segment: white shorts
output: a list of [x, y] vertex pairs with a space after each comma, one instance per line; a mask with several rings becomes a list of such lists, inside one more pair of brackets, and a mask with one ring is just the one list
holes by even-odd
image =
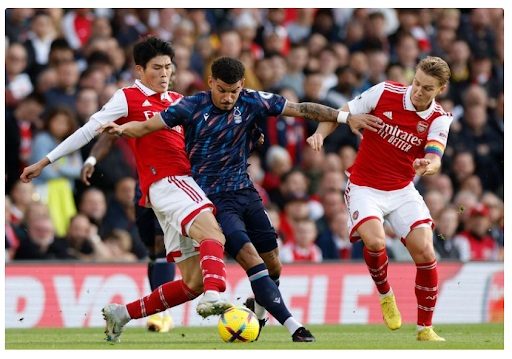
[[378, 219], [383, 223], [386, 219], [405, 245], [405, 239], [412, 229], [420, 227], [429, 227], [433, 228], [433, 222], [428, 208], [412, 182], [402, 189], [389, 191], [384, 191], [364, 186], [359, 186], [348, 181], [345, 193], [345, 200], [349, 216], [348, 223], [350, 236], [350, 240], [354, 242], [361, 239], [357, 232], [357, 228], [366, 221], [372, 219]]
[[214, 211], [215, 207], [191, 176], [171, 176], [162, 179], [152, 184], [149, 189], [149, 197], [151, 206], [161, 226], [164, 233], [164, 240], [166, 251], [167, 260], [172, 261], [179, 262], [198, 254], [198, 243], [187, 236], [191, 225], [199, 213], [206, 211]]

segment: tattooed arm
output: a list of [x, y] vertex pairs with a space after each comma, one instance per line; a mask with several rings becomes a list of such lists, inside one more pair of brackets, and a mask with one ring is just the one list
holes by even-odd
[[320, 104], [309, 102], [299, 103], [287, 102], [286, 106], [283, 111], [282, 115], [286, 116], [295, 117], [302, 117], [306, 119], [321, 122], [336, 122], [338, 115], [339, 111], [329, 107]]

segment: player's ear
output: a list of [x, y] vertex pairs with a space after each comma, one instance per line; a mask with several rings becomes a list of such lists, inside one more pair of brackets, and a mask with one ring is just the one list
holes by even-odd
[[135, 65], [135, 70], [137, 74], [138, 74], [140, 78], [144, 72], [144, 68], [140, 65]]
[[208, 84], [211, 90], [213, 87], [213, 79], [211, 75], [209, 76], [208, 77]]
[[242, 78], [241, 81], [241, 88], [243, 88], [244, 87], [245, 79], [246, 78]]

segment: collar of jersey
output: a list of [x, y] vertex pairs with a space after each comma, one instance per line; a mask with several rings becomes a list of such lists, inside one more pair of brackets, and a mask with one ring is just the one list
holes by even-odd
[[430, 106], [430, 107], [423, 111], [418, 112], [414, 106], [411, 100], [412, 85], [407, 88], [406, 94], [405, 92], [404, 97], [404, 109], [409, 111], [413, 111], [417, 113], [417, 115], [421, 117], [423, 119], [425, 119], [429, 118], [434, 111], [436, 105], [436, 101], [434, 99], [432, 102]]
[[[135, 82], [135, 86], [148, 97], [157, 94], [157, 93], [146, 86], [138, 79], [136, 79]], [[166, 91], [162, 93], [161, 92], [161, 97], [162, 101], [164, 99], [170, 101], [171, 101], [171, 99], [167, 91]]]

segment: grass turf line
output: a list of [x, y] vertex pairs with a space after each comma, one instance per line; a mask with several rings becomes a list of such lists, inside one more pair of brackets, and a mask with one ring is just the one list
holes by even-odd
[[504, 349], [504, 324], [443, 324], [435, 326], [436, 333], [446, 338], [447, 342], [417, 342], [415, 335], [415, 325], [405, 325], [397, 331], [390, 331], [383, 325], [307, 325], [318, 341], [314, 343], [293, 343], [290, 336], [284, 327], [278, 326], [265, 327], [258, 341], [251, 343], [225, 343], [219, 338], [216, 327], [178, 327], [167, 333], [151, 333], [142, 328], [126, 328], [121, 337], [121, 343], [112, 344], [104, 341], [103, 328], [80, 328], [52, 329], [46, 328], [24, 329], [5, 329], [5, 349], [101, 349], [105, 350], [130, 349], [175, 349], [179, 350], [198, 349], [242, 350], [259, 349], [334, 349], [338, 350], [347, 349]]

